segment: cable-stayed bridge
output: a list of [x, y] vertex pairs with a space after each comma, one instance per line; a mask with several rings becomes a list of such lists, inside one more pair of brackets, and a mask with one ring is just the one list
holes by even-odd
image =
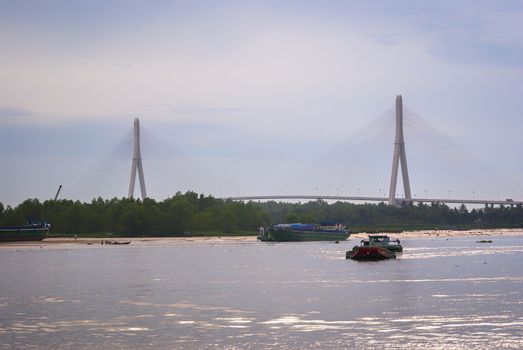
[[[523, 201], [513, 199], [523, 197], [519, 188], [499, 176], [469, 152], [436, 130], [410, 110], [403, 107], [402, 97], [397, 95], [395, 107], [351, 138], [349, 142], [338, 145], [280, 186], [260, 191], [253, 195], [247, 195], [248, 191], [237, 189], [222, 178], [213, 175], [213, 170], [200, 164], [189, 157], [184, 157], [167, 145], [149, 142], [152, 135], [145, 130], [140, 134], [139, 120], [135, 120], [134, 129], [120, 146], [120, 170], [107, 170], [98, 182], [109, 182], [112, 176], [116, 185], [123, 186], [121, 166], [126, 167], [125, 173], [129, 174], [129, 150], [133, 150], [130, 180], [127, 187], [118, 189], [118, 193], [126, 192], [133, 198], [137, 174], [142, 198], [149, 193], [156, 197], [158, 183], [165, 191], [166, 184], [177, 189], [168, 192], [187, 191], [210, 194], [223, 199], [248, 201], [291, 200], [316, 200], [370, 202], [384, 202], [394, 206], [410, 202], [484, 205], [488, 206], [501, 205], [513, 206], [522, 205]], [[248, 168], [243, 167], [244, 177], [249, 179]], [[278, 169], [270, 168], [263, 171], [267, 174]], [[146, 192], [145, 179], [147, 179], [150, 192]], [[142, 145], [145, 157], [142, 162]], [[145, 134], [146, 142], [140, 140]], [[104, 164], [103, 169], [111, 169]]]
[[[489, 199], [451, 198], [450, 193], [448, 198], [413, 197], [411, 191], [407, 159], [404, 136], [403, 119], [403, 106], [401, 94], [396, 97], [395, 114], [395, 138], [392, 159], [392, 163], [388, 196], [332, 195], [273, 195], [251, 196], [232, 196], [226, 198], [233, 200], [242, 200], [246, 201], [251, 200], [263, 201], [274, 200], [319, 200], [342, 201], [384, 202], [393, 205], [399, 205], [410, 202], [426, 203], [466, 204], [492, 206], [496, 205], [521, 206], [523, 201], [515, 201], [511, 198], [493, 200]], [[404, 191], [404, 197], [399, 198], [397, 192], [397, 186], [398, 174], [401, 167], [402, 182]]]

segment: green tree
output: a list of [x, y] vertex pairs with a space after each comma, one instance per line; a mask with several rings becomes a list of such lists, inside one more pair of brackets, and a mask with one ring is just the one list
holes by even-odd
[[296, 213], [292, 212], [288, 214], [287, 214], [285, 218], [285, 223], [294, 223], [298, 222], [298, 215]]

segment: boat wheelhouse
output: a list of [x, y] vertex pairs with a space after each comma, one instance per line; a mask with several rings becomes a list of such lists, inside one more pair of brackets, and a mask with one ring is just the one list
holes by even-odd
[[399, 239], [392, 240], [389, 236], [385, 235], [369, 235], [367, 240], [361, 240], [361, 246], [377, 246], [382, 247], [394, 252], [402, 252], [403, 250]]

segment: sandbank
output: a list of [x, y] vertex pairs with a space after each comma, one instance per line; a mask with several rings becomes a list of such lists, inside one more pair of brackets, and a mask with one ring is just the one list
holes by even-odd
[[[102, 242], [109, 238], [47, 238], [42, 241], [10, 242], [0, 242], [0, 249], [4, 247], [15, 247], [19, 248], [28, 247], [54, 248], [65, 247], [114, 247], [147, 246], [162, 246], [192, 244], [249, 244], [256, 243], [263, 244], [263, 242], [258, 242], [255, 236], [212, 236], [207, 237], [146, 237], [112, 238], [108, 240], [122, 242], [127, 241], [131, 241], [131, 245], [101, 245]], [[477, 229], [465, 231], [441, 230], [408, 231], [400, 233], [389, 233], [388, 235], [394, 238], [429, 238], [470, 237], [478, 238], [483, 237], [506, 236], [523, 236], [523, 229]], [[354, 239], [362, 239], [367, 237], [367, 233], [358, 233], [350, 236], [349, 240]]]

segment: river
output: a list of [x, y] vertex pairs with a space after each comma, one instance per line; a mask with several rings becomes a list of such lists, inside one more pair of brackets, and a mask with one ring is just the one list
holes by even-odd
[[331, 242], [275, 243], [257, 242], [252, 237], [234, 241], [196, 240], [182, 244], [132, 243], [127, 246], [73, 245], [39, 246], [0, 246], [0, 349], [154, 349], [409, 349], [423, 348], [442, 349], [523, 349], [523, 234], [487, 237], [493, 243], [475, 243], [480, 237], [463, 236], [447, 237], [402, 237], [404, 252], [398, 259], [378, 262], [358, 262], [345, 259], [345, 252], [358, 242], [357, 237], [338, 244]]

